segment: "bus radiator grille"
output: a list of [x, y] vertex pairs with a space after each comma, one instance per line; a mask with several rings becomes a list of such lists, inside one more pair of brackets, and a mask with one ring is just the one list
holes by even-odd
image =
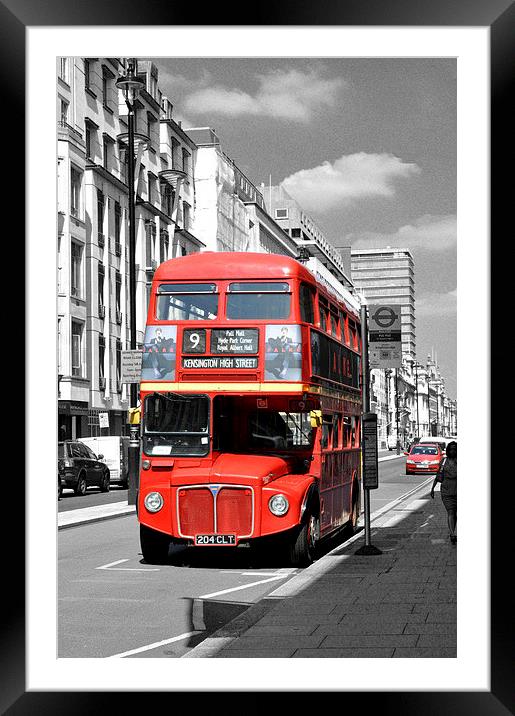
[[[252, 535], [253, 517], [253, 505], [252, 492], [251, 488], [224, 486], [212, 492], [209, 488], [203, 487], [183, 489], [179, 488], [178, 513], [180, 535], [192, 537], [196, 534], [234, 534], [240, 536], [248, 536]], [[216, 520], [214, 513], [216, 503]]]

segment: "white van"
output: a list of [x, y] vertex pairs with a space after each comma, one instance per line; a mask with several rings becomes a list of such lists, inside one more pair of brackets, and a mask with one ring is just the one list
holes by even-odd
[[397, 446], [397, 435], [392, 434], [387, 436], [386, 442], [386, 446], [388, 450], [395, 450]]
[[99, 436], [95, 437], [81, 437], [80, 441], [88, 446], [97, 456], [102, 454], [103, 460], [109, 466], [111, 482], [119, 484], [123, 487], [127, 487], [128, 483], [128, 455], [129, 437], [125, 436]]

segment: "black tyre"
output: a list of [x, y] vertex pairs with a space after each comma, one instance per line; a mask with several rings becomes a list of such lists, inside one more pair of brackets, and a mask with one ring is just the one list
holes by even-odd
[[78, 479], [77, 484], [74, 489], [75, 494], [78, 495], [82, 496], [86, 494], [87, 489], [87, 485], [85, 475], [81, 472]]
[[320, 522], [318, 514], [308, 513], [300, 529], [288, 547], [289, 561], [292, 566], [307, 566], [314, 561], [320, 533]]
[[144, 525], [140, 525], [140, 542], [142, 554], [145, 561], [151, 564], [162, 564], [167, 561], [171, 540], [169, 536], [151, 529]]
[[103, 476], [100, 485], [100, 491], [103, 492], [108, 492], [110, 489], [110, 476], [109, 472], [105, 472]]

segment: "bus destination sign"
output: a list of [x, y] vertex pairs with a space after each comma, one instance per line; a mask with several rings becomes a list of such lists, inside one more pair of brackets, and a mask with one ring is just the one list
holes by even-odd
[[232, 329], [213, 329], [211, 332], [211, 353], [223, 354], [256, 354], [258, 351], [258, 329], [230, 328]]
[[189, 369], [256, 369], [258, 366], [258, 357], [222, 356], [212, 356], [210, 357], [194, 357], [188, 358], [184, 357], [182, 360], [182, 367]]

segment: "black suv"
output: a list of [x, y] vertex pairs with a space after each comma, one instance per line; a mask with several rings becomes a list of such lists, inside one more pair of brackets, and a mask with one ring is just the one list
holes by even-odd
[[76, 495], [85, 495], [89, 486], [98, 486], [103, 493], [110, 490], [110, 474], [109, 469], [105, 463], [101, 461], [102, 455], [96, 456], [89, 447], [79, 441], [66, 441], [58, 443], [58, 471], [62, 487], [73, 488]]

